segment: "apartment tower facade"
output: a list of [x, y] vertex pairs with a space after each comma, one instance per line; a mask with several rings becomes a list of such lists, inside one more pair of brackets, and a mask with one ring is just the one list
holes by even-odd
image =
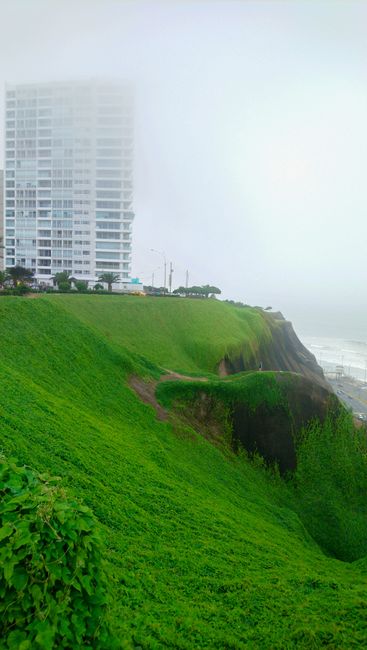
[[32, 269], [39, 283], [51, 284], [54, 274], [66, 270], [74, 278], [88, 281], [89, 286], [93, 286], [103, 272], [113, 272], [119, 274], [120, 288], [126, 288], [130, 281], [133, 213], [133, 100], [131, 87], [120, 83], [101, 81], [8, 85], [6, 89], [5, 134], [5, 267], [20, 265]]
[[4, 180], [3, 171], [1, 168], [0, 173], [0, 271], [4, 270], [4, 239], [4, 199], [3, 194]]

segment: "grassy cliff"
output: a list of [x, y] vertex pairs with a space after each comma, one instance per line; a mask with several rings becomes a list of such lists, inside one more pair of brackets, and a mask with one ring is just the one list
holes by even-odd
[[169, 423], [158, 421], [153, 408], [141, 402], [127, 384], [128, 375], [157, 375], [153, 363], [189, 373], [213, 372], [224, 353], [242, 345], [247, 336], [251, 346], [268, 335], [266, 325], [255, 310], [239, 310], [211, 301], [165, 301], [103, 296], [55, 296], [32, 300], [12, 297], [0, 299], [0, 448], [5, 455], [14, 455], [38, 471], [59, 475], [65, 488], [92, 508], [102, 527], [110, 573], [110, 623], [120, 648], [233, 648], [343, 648], [364, 647], [366, 638], [367, 577], [363, 561], [351, 565], [326, 556], [304, 528], [294, 510], [279, 497], [279, 490], [259, 467], [247, 461], [244, 456], [226, 455], [189, 427], [174, 431]]
[[230, 357], [243, 353], [249, 357], [257, 350], [262, 342], [270, 340], [271, 336], [269, 325], [259, 310], [235, 308], [230, 305], [213, 300], [141, 298], [126, 296], [95, 296], [81, 295], [77, 297], [63, 294], [44, 298], [60, 306], [113, 344], [123, 349], [142, 355], [156, 364], [178, 372], [203, 373], [215, 373], [219, 363], [226, 354]]

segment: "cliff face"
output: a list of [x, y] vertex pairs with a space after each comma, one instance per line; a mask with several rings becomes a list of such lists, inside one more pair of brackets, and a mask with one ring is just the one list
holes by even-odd
[[301, 343], [294, 330], [291, 322], [285, 320], [280, 312], [272, 314], [263, 312], [271, 333], [271, 340], [260, 344], [258, 351], [250, 356], [250, 360], [245, 360], [244, 356], [240, 355], [236, 358], [224, 357], [219, 367], [219, 375], [224, 376], [244, 371], [257, 369], [268, 370], [287, 371], [300, 374], [330, 390], [330, 386], [325, 379], [322, 369], [317, 363], [315, 356]]
[[221, 439], [230, 442], [235, 452], [243, 446], [250, 454], [257, 452], [269, 463], [278, 463], [281, 473], [295, 469], [297, 462], [297, 444], [300, 432], [315, 419], [323, 422], [328, 415], [332, 417], [339, 413], [340, 407], [337, 397], [319, 383], [299, 374], [279, 371], [265, 372], [252, 371], [220, 380], [195, 381], [179, 380], [161, 382], [157, 389], [157, 397], [166, 407], [175, 406], [179, 409], [177, 413], [185, 416], [193, 427], [216, 442]]
[[[334, 394], [314, 356], [301, 342], [294, 331], [292, 323], [286, 320], [280, 312], [276, 313], [260, 312], [268, 325], [270, 336], [259, 344], [257, 350], [249, 355], [245, 353], [223, 358], [218, 369], [220, 377], [251, 370], [277, 371], [276, 379], [283, 396], [282, 403], [271, 408], [265, 404], [258, 405], [256, 409], [250, 408], [246, 400], [234, 403], [231, 411], [232, 441], [235, 448], [242, 445], [250, 452], [258, 451], [268, 462], [278, 462], [281, 472], [295, 469], [297, 463], [296, 452], [297, 433], [312, 420], [317, 419], [322, 422], [330, 411], [337, 412], [340, 406], [338, 400]], [[293, 376], [283, 374], [284, 370]]]
[[296, 448], [299, 432], [315, 419], [323, 422], [329, 413], [338, 413], [339, 407], [337, 398], [317, 382], [303, 376], [277, 373], [276, 379], [283, 398], [280, 404], [271, 408], [261, 404], [256, 410], [251, 410], [245, 402], [238, 402], [234, 405], [232, 413], [232, 422], [233, 442], [235, 447], [240, 443], [251, 453], [257, 451], [269, 463], [277, 462], [282, 473], [296, 468], [297, 462]]

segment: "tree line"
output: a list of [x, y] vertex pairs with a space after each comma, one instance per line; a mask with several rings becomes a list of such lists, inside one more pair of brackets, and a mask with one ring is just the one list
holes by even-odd
[[[0, 271], [0, 289], [3, 289], [7, 286], [11, 286], [16, 289], [27, 291], [34, 280], [34, 274], [32, 270], [18, 265], [9, 268], [4, 271]], [[83, 280], [78, 280], [72, 277], [70, 272], [66, 271], [62, 271], [57, 273], [51, 278], [60, 291], [66, 291], [70, 290], [73, 282], [75, 287], [79, 291], [83, 291], [88, 289], [88, 282]], [[98, 278], [98, 282], [94, 287], [95, 290], [103, 290], [106, 283], [108, 291], [112, 292], [112, 285], [119, 282], [120, 278], [119, 274], [111, 272], [100, 273]]]
[[[18, 265], [9, 268], [5, 271], [0, 271], [0, 289], [4, 289], [7, 286], [11, 286], [20, 293], [25, 292], [30, 290], [30, 286], [34, 280], [34, 274], [32, 270]], [[55, 274], [51, 279], [60, 291], [67, 291], [71, 290], [73, 284], [76, 289], [81, 292], [88, 290], [88, 282], [84, 280], [77, 280], [67, 271], [62, 271]], [[221, 290], [217, 286], [208, 285], [186, 287], [180, 286], [172, 292], [175, 295], [206, 298], [221, 294]], [[112, 288], [113, 284], [120, 282], [120, 274], [112, 272], [104, 272], [99, 275], [98, 281], [93, 288], [97, 291], [103, 291], [106, 284], [108, 292], [112, 292]], [[147, 293], [154, 294], [166, 294], [167, 290], [163, 287], [157, 288], [150, 286], [143, 287]]]
[[174, 290], [172, 293], [190, 297], [201, 297], [208, 298], [210, 294], [212, 296], [221, 294], [221, 290], [218, 287], [210, 285], [204, 285], [200, 286], [196, 286], [186, 287], [181, 286]]

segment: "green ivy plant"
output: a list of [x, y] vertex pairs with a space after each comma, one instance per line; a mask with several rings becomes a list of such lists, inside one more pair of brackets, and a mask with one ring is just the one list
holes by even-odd
[[90, 509], [67, 496], [57, 479], [38, 475], [28, 467], [20, 466], [15, 459], [0, 458], [0, 630], [1, 648], [16, 650], [64, 648], [110, 648], [105, 620], [106, 609], [105, 578], [102, 563], [102, 547], [96, 528], [96, 521]]

